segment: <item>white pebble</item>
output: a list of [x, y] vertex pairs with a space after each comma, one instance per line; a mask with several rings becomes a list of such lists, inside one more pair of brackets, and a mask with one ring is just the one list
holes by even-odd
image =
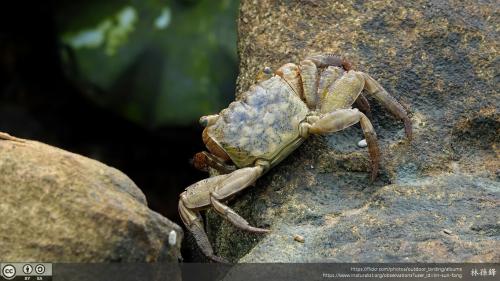
[[366, 147], [367, 145], [366, 139], [361, 139], [363, 140], [359, 141], [357, 145], [362, 148]]
[[447, 229], [443, 229], [443, 232], [446, 234], [451, 235], [452, 233], [452, 231]]
[[168, 241], [169, 245], [171, 245], [172, 246], [176, 244], [176, 240], [177, 236], [176, 232], [173, 230], [169, 233], [168, 237]]

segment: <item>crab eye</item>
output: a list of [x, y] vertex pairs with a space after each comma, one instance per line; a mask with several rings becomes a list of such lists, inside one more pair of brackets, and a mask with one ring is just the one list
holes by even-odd
[[265, 74], [271, 74], [272, 72], [271, 68], [267, 66], [266, 66], [263, 71]]

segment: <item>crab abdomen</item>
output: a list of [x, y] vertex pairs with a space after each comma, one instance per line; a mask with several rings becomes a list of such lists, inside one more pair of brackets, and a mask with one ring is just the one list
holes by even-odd
[[287, 83], [281, 78], [276, 76], [251, 87], [240, 99], [230, 104], [228, 108], [221, 111], [220, 116], [216, 123], [208, 128], [208, 135], [224, 149], [234, 163], [239, 167], [244, 167], [252, 165], [256, 159], [272, 160], [278, 156], [283, 149], [299, 138], [298, 128], [301, 121], [305, 119], [309, 111], [306, 105]]

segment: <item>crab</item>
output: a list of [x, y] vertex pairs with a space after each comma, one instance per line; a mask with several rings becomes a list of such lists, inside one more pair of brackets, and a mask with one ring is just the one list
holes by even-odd
[[[257, 179], [278, 164], [297, 148], [311, 135], [337, 132], [355, 124], [360, 123], [366, 141], [371, 162], [371, 181], [375, 179], [378, 172], [380, 155], [375, 131], [370, 121], [365, 114], [370, 112], [369, 104], [363, 92], [375, 99], [392, 114], [403, 121], [407, 138], [411, 140], [412, 132], [411, 122], [404, 107], [368, 74], [351, 69], [351, 64], [346, 60], [331, 54], [320, 54], [307, 57], [298, 64], [286, 63], [273, 73], [269, 68], [265, 68], [259, 81], [218, 114], [200, 117], [200, 123], [204, 128], [202, 137], [208, 151], [200, 152], [194, 156], [194, 166], [205, 171], [209, 166], [219, 171], [219, 175], [202, 180], [191, 185], [181, 194], [178, 207], [180, 216], [187, 229], [191, 232], [202, 252], [213, 261], [224, 262], [222, 258], [215, 255], [206, 233], [200, 211], [210, 208], [238, 228], [255, 233], [265, 233], [271, 230], [252, 226], [232, 209], [224, 203], [246, 188], [253, 185]], [[357, 108], [351, 108], [355, 102]]]

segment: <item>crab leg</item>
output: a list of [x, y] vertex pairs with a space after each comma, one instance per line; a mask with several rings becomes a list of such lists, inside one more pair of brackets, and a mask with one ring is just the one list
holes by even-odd
[[240, 228], [251, 231], [261, 233], [266, 232], [266, 230], [249, 226], [247, 222], [234, 211], [220, 202], [221, 200], [225, 200], [254, 183], [268, 166], [267, 162], [258, 160], [256, 166], [243, 168], [237, 170], [229, 174], [217, 176], [196, 182], [187, 188], [180, 196], [179, 207], [179, 211], [181, 218], [188, 229], [193, 235], [198, 245], [206, 256], [215, 261], [221, 261], [222, 259], [214, 255], [213, 251], [203, 226], [203, 221], [197, 210], [204, 209], [213, 205], [214, 209], [226, 219]]
[[318, 70], [316, 66], [312, 61], [308, 60], [304, 60], [300, 62], [300, 74], [302, 83], [304, 99], [309, 109], [315, 109], [318, 103], [318, 95], [316, 94], [316, 90], [318, 87]]
[[358, 97], [355, 102], [356, 108], [357, 108], [369, 117], [371, 117], [371, 108], [369, 103], [365, 96], [361, 93]]
[[371, 180], [374, 181], [378, 172], [380, 152], [378, 147], [376, 134], [371, 123], [367, 117], [357, 109], [340, 109], [326, 114], [322, 114], [315, 118], [317, 120], [310, 120], [311, 124], [306, 124], [309, 133], [316, 134], [322, 134], [336, 132], [342, 130], [359, 122], [360, 123], [366, 140], [368, 145], [368, 149], [372, 164]]
[[364, 89], [377, 100], [386, 108], [396, 117], [400, 119], [404, 122], [406, 136], [410, 139], [412, 138], [412, 126], [411, 121], [408, 116], [406, 111], [401, 104], [384, 89], [377, 81], [367, 74], [362, 72], [357, 72], [362, 74], [365, 80], [365, 84]]
[[283, 80], [285, 80], [295, 93], [302, 99], [304, 99], [304, 95], [303, 91], [302, 82], [300, 75], [300, 70], [298, 66], [292, 63], [287, 63], [279, 68], [276, 72], [276, 75], [280, 76]]
[[196, 242], [201, 250], [207, 257], [216, 262], [226, 263], [225, 260], [215, 255], [203, 226], [203, 222], [200, 213], [192, 210], [186, 207], [183, 201], [184, 200], [180, 200], [178, 210], [179, 208], [179, 213], [185, 225], [192, 234]]
[[329, 66], [336, 66], [340, 67], [341, 65], [345, 70], [349, 70], [352, 68], [351, 67], [350, 63], [346, 60], [337, 55], [331, 54], [325, 53], [327, 54], [319, 54], [310, 56], [305, 59], [313, 62], [317, 67], [321, 68]]
[[256, 233], [266, 233], [271, 230], [259, 228], [251, 226], [249, 224], [244, 218], [239, 215], [232, 209], [228, 206], [222, 203], [215, 198], [219, 195], [212, 193], [211, 196], [211, 203], [215, 211], [221, 215], [222, 217], [230, 222], [235, 226], [243, 230]]
[[[304, 60], [308, 64], [311, 62], [318, 67], [326, 69], [322, 73], [320, 78], [319, 85], [317, 85], [318, 91], [318, 95], [322, 98], [325, 93], [324, 92], [331, 82], [337, 80], [341, 73], [339, 73], [341, 67], [347, 71], [351, 69], [351, 64], [347, 60], [343, 59], [339, 56], [332, 54], [320, 54], [311, 56]], [[371, 114], [370, 106], [366, 98], [363, 94], [359, 94], [359, 95], [355, 101], [357, 107], [364, 113], [368, 115], [372, 115]], [[306, 92], [306, 87], [304, 79], [302, 61], [301, 63], [301, 73], [304, 86], [304, 92]], [[308, 65], [306, 65], [306, 72], [309, 73], [310, 71]], [[328, 83], [320, 83], [325, 79]]]
[[332, 112], [339, 109], [343, 109], [350, 108], [353, 103], [357, 100], [364, 86], [364, 77], [360, 74], [354, 71], [346, 72], [339, 78], [329, 86], [324, 97], [323, 97], [320, 109], [321, 113], [327, 113]]

